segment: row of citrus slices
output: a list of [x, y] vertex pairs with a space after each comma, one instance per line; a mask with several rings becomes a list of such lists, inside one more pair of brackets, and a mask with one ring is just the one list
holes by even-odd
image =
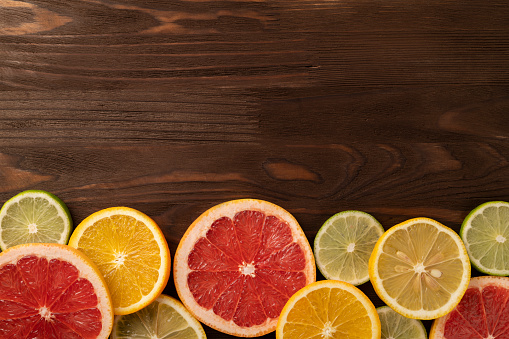
[[[466, 319], [476, 331], [478, 326], [457, 305], [464, 295], [475, 299], [476, 295], [467, 291], [470, 275], [469, 255], [478, 254], [471, 263], [483, 269], [492, 246], [497, 246], [496, 253], [503, 253], [509, 218], [509, 204], [498, 202], [479, 207], [468, 216], [460, 232], [467, 246], [468, 252], [457, 234], [434, 220], [423, 218], [413, 219], [385, 230], [370, 214], [354, 211], [340, 213], [327, 220], [315, 238], [314, 252], [319, 269], [328, 280], [315, 282], [315, 259], [306, 237], [295, 218], [279, 206], [255, 199], [234, 200], [206, 210], [188, 229], [175, 252], [174, 279], [176, 288], [185, 308], [176, 300], [161, 294], [167, 282], [171, 266], [169, 250], [164, 236], [154, 221], [139, 211], [123, 207], [106, 209], [93, 214], [78, 225], [69, 240], [69, 246], [51, 245], [46, 243], [66, 243], [72, 227], [72, 221], [65, 204], [53, 195], [42, 191], [26, 191], [9, 200], [0, 211], [0, 246], [4, 251], [0, 256], [0, 302], [7, 306], [0, 314], [0, 338], [33, 333], [48, 337], [53, 333], [65, 333], [66, 337], [105, 338], [113, 329], [112, 338], [204, 338], [205, 334], [198, 320], [220, 331], [237, 336], [258, 336], [276, 330], [276, 338], [339, 338], [354, 335], [358, 338], [398, 338], [397, 329], [404, 338], [426, 338], [425, 329], [417, 319], [440, 319], [451, 328]], [[370, 300], [354, 286], [371, 280], [376, 292], [389, 307], [375, 309]], [[490, 313], [499, 315], [508, 301], [491, 291], [480, 296], [500, 308]], [[507, 282], [490, 279], [476, 282], [476, 290], [491, 284], [507, 289]], [[457, 338], [445, 335], [447, 327], [433, 326], [432, 338]], [[487, 334], [495, 333], [500, 326], [509, 323], [501, 321], [485, 326]], [[495, 257], [490, 263], [506, 260]]]

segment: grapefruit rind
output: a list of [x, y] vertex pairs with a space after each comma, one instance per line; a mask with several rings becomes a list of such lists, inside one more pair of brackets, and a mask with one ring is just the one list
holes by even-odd
[[[458, 234], [451, 229], [435, 220], [423, 217], [419, 217], [407, 220], [388, 229], [378, 240], [374, 248], [369, 261], [369, 273], [372, 284], [376, 293], [387, 305], [400, 314], [408, 318], [423, 320], [432, 320], [440, 317], [450, 312], [459, 303], [467, 288], [470, 280], [471, 268], [469, 259], [464, 245]], [[397, 230], [404, 229], [416, 223], [427, 223], [433, 225], [442, 232], [448, 234], [458, 247], [459, 252], [463, 267], [463, 272], [460, 285], [451, 295], [448, 302], [438, 309], [428, 311], [423, 309], [415, 311], [409, 310], [398, 303], [391, 297], [388, 294], [383, 287], [382, 280], [378, 272], [378, 261], [386, 240]]]
[[66, 245], [50, 243], [35, 243], [31, 244], [23, 244], [11, 247], [0, 254], [0, 267], [10, 263], [15, 263], [20, 259], [28, 255], [34, 255], [43, 257], [49, 260], [54, 259], [59, 259], [69, 262], [77, 268], [79, 272], [79, 277], [87, 279], [93, 286], [98, 300], [98, 308], [102, 316], [102, 328], [100, 334], [96, 337], [99, 339], [104, 339], [108, 338], [112, 330], [114, 318], [111, 298], [105, 280], [93, 262], [81, 252], [73, 248]]
[[[73, 224], [69, 209], [63, 201], [53, 194], [49, 192], [41, 190], [27, 190], [17, 194], [5, 202], [0, 210], [0, 225], [6, 215], [9, 208], [12, 204], [17, 203], [28, 196], [32, 198], [43, 198], [50, 204], [55, 207], [59, 217], [61, 218], [64, 224], [64, 230], [59, 238], [55, 243], [62, 244], [67, 244], [70, 236]], [[0, 226], [0, 250], [5, 251], [8, 247], [12, 247], [4, 242], [2, 235], [3, 231]]]
[[[327, 280], [339, 280], [347, 282], [355, 286], [360, 285], [369, 281], [368, 262], [372, 247], [369, 252], [370, 253], [365, 252], [367, 255], [366, 259], [361, 263], [364, 265], [356, 265], [355, 269], [359, 269], [365, 273], [360, 277], [356, 277], [356, 279], [342, 279], [340, 271], [336, 275], [328, 271], [326, 264], [322, 262], [320, 255], [320, 245], [321, 237], [327, 232], [328, 228], [333, 227], [333, 222], [340, 218], [345, 218], [348, 216], [356, 217], [357, 218], [362, 217], [368, 219], [371, 223], [369, 227], [370, 228], [374, 229], [378, 236], [378, 238], [384, 233], [384, 229], [380, 223], [371, 215], [365, 212], [353, 210], [347, 210], [335, 214], [325, 221], [317, 233], [314, 240], [314, 253], [318, 269]], [[355, 256], [360, 259], [359, 253], [354, 251], [349, 255]], [[357, 239], [357, 241], [363, 241], [362, 237], [361, 239]], [[357, 242], [356, 247], [360, 245]], [[373, 248], [375, 242], [373, 240]], [[346, 245], [345, 250], [346, 252]]]
[[498, 207], [502, 206], [509, 207], [509, 203], [504, 201], [491, 201], [482, 204], [478, 206], [469, 213], [465, 218], [461, 226], [459, 233], [461, 238], [464, 243], [472, 265], [475, 269], [482, 273], [489, 275], [504, 276], [509, 276], [509, 269], [491, 269], [487, 267], [481, 263], [479, 258], [474, 257], [470, 248], [470, 244], [467, 238], [467, 234], [470, 229], [472, 229], [471, 221], [478, 215], [483, 214], [484, 210], [489, 207]]
[[240, 327], [231, 320], [227, 321], [214, 313], [212, 309], [205, 309], [196, 302], [187, 284], [187, 276], [191, 271], [188, 265], [187, 257], [197, 241], [206, 234], [212, 223], [221, 217], [228, 217], [233, 219], [236, 213], [246, 210], [260, 211], [267, 215], [272, 215], [287, 222], [291, 229], [293, 240], [300, 245], [305, 255], [306, 266], [305, 270], [306, 280], [306, 285], [316, 281], [316, 268], [313, 253], [308, 241], [297, 221], [288, 211], [277, 205], [266, 201], [255, 199], [239, 199], [222, 203], [211, 208], [200, 215], [188, 228], [182, 237], [175, 253], [173, 273], [176, 290], [180, 299], [187, 309], [202, 323], [223, 333], [241, 337], [256, 337], [275, 331], [278, 318], [269, 318], [262, 324], [249, 327]]
[[[477, 277], [473, 277], [470, 281], [468, 288], [484, 288], [488, 286], [498, 286], [509, 290], [509, 277], [491, 276], [479, 276]], [[449, 319], [450, 313], [434, 320], [431, 327], [430, 332], [429, 339], [446, 339], [444, 333], [445, 329], [445, 325], [448, 319]]]
[[144, 296], [141, 300], [127, 307], [114, 307], [114, 311], [115, 315], [123, 315], [133, 313], [146, 306], [158, 297], [163, 291], [169, 279], [171, 268], [171, 260], [169, 248], [164, 235], [157, 224], [150, 217], [135, 209], [127, 207], [111, 207], [95, 212], [86, 218], [76, 227], [69, 240], [69, 246], [73, 247], [79, 250], [79, 242], [81, 237], [88, 227], [94, 225], [98, 220], [115, 215], [126, 215], [131, 217], [144, 223], [151, 232], [160, 249], [161, 262], [158, 279], [154, 285], [154, 289], [148, 294]]
[[288, 301], [284, 307], [279, 318], [276, 330], [276, 339], [285, 339], [284, 334], [284, 327], [287, 322], [287, 319], [290, 313], [297, 302], [313, 291], [324, 288], [330, 288], [328, 289], [338, 288], [346, 291], [350, 293], [363, 305], [366, 310], [367, 314], [371, 321], [372, 339], [379, 339], [381, 335], [381, 323], [377, 312], [371, 300], [359, 289], [353, 285], [342, 281], [334, 280], [320, 280], [304, 287], [295, 293]]

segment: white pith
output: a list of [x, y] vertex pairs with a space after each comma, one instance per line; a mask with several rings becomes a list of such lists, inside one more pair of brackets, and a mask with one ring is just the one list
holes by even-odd
[[[197, 241], [206, 234], [212, 222], [221, 217], [229, 217], [231, 220], [239, 212], [246, 210], [251, 210], [263, 212], [267, 216], [272, 215], [287, 222], [290, 227], [294, 240], [299, 239], [299, 243], [306, 257], [306, 267], [304, 271], [308, 279], [307, 284], [316, 281], [315, 272], [314, 259], [311, 248], [303, 232], [298, 223], [292, 215], [282, 208], [278, 206], [268, 202], [251, 199], [241, 199], [243, 200], [232, 201], [221, 204], [221, 208], [213, 207], [205, 212], [195, 220], [183, 237], [175, 254], [174, 265], [174, 278], [177, 291], [182, 302], [194, 315], [199, 320], [203, 323], [219, 330], [222, 332], [238, 336], [249, 337], [257, 336], [275, 330], [277, 319], [268, 318], [264, 323], [247, 328], [236, 325], [233, 320], [227, 321], [214, 313], [212, 309], [206, 309], [200, 306], [195, 300], [187, 285], [187, 276], [191, 272], [187, 262], [187, 257]], [[245, 273], [255, 274], [246, 265], [243, 269]]]
[[32, 223], [27, 226], [28, 230], [29, 235], [30, 234], [34, 234], [37, 233], [38, 229], [37, 224], [33, 223]]

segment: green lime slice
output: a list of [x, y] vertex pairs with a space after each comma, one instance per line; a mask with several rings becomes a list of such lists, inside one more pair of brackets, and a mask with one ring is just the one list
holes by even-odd
[[464, 243], [472, 265], [480, 272], [491, 275], [505, 276], [509, 275], [509, 203], [502, 201], [492, 201], [481, 204], [469, 213], [463, 222], [460, 231], [460, 235]]
[[401, 315], [388, 306], [383, 306], [376, 309], [380, 319], [381, 325], [381, 333], [382, 331], [381, 339], [427, 339], [427, 334], [423, 323], [419, 320], [407, 318]]
[[3, 206], [0, 211], [0, 248], [4, 250], [15, 245], [27, 243], [53, 243], [66, 244], [69, 238], [72, 225], [72, 220], [68, 208], [61, 200], [51, 193], [40, 190], [29, 190], [20, 193], [8, 200]]
[[338, 213], [329, 218], [322, 226], [315, 237], [314, 246], [314, 252], [317, 265], [324, 277], [331, 280], [340, 280], [355, 285], [359, 285], [369, 280], [368, 263], [371, 253], [379, 237], [385, 232], [381, 225], [374, 217], [367, 213], [359, 211], [350, 210]]
[[201, 325], [179, 301], [167, 295], [161, 294], [154, 302], [142, 309], [132, 314], [116, 316], [111, 335], [111, 339], [125, 339], [129, 338], [148, 339], [205, 339], [206, 335]]

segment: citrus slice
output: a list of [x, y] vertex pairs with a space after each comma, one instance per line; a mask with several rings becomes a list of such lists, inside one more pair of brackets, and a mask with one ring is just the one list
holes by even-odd
[[132, 314], [116, 316], [111, 337], [111, 339], [123, 339], [127, 338], [148, 339], [168, 339], [172, 338], [187, 339], [205, 339], [206, 335], [201, 325], [178, 300], [166, 295], [160, 295], [156, 300], [146, 307]]
[[297, 338], [320, 339], [334, 338], [379, 339], [381, 334], [381, 324], [376, 310], [372, 303], [366, 295], [356, 287], [346, 282], [330, 280], [323, 280], [306, 286], [293, 295], [284, 307], [277, 325], [276, 334], [276, 339], [293, 339]]
[[509, 203], [501, 201], [492, 201], [480, 205], [470, 212], [464, 220], [460, 231], [460, 235], [465, 245], [472, 264], [478, 270], [486, 274], [505, 276], [509, 275]]
[[169, 248], [163, 234], [156, 223], [150, 218], [141, 212], [131, 208], [123, 207], [113, 207], [98, 211], [85, 219], [77, 226], [69, 241], [69, 245], [82, 251], [96, 264], [107, 282], [112, 298], [115, 314], [126, 314], [133, 313], [148, 305], [160, 295], [167, 283], [171, 269]]
[[15, 245], [29, 243], [53, 243], [66, 244], [70, 235], [72, 224], [72, 220], [68, 209], [64, 203], [57, 197], [51, 193], [40, 190], [29, 190], [20, 193], [8, 200], [3, 206], [0, 211], [0, 248], [4, 250]]
[[397, 312], [409, 318], [420, 319], [435, 319], [449, 312], [458, 304], [466, 289], [470, 278], [470, 264], [466, 250], [458, 234], [435, 220], [424, 218], [414, 218], [392, 227], [382, 235], [376, 244], [369, 261], [369, 272], [371, 281], [376, 292], [383, 301]]
[[110, 296], [105, 282], [97, 268], [85, 255], [66, 245], [54, 244], [23, 244], [11, 248], [0, 254], [0, 338], [68, 338], [72, 339], [85, 338], [108, 338], [113, 325], [113, 311]]
[[356, 285], [363, 284], [369, 280], [368, 264], [369, 258], [377, 240], [385, 232], [380, 223], [372, 215], [359, 211], [344, 211], [334, 215], [325, 222], [316, 235], [314, 243], [314, 253], [317, 265], [320, 271], [326, 279], [339, 280]]
[[509, 337], [509, 278], [505, 277], [486, 276], [472, 278], [468, 288], [461, 301], [452, 312], [434, 321], [430, 333], [430, 339], [503, 339]]
[[259, 336], [275, 330], [279, 314], [286, 302], [293, 293], [316, 279], [313, 253], [307, 239], [295, 218], [283, 208], [265, 201], [253, 199], [241, 199], [223, 203], [211, 208], [198, 217], [191, 225], [182, 238], [176, 251], [174, 261], [174, 279], [178, 294], [183, 303], [197, 319], [209, 326], [227, 334], [250, 337]]
[[381, 325], [381, 339], [427, 339], [427, 334], [423, 323], [419, 320], [407, 318], [394, 311], [388, 306], [383, 306], [376, 309], [380, 319]]

